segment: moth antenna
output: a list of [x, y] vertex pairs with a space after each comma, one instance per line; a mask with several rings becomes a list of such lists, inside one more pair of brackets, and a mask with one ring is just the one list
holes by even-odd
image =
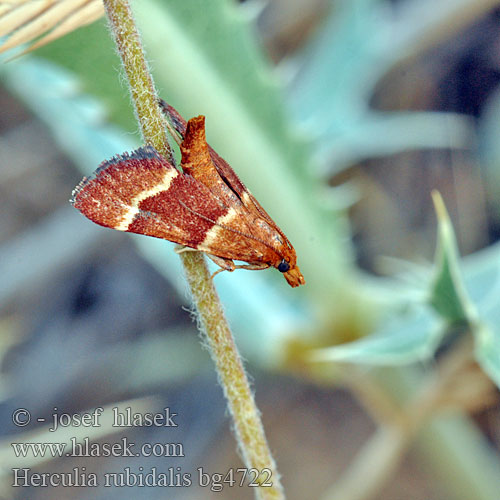
[[176, 111], [176, 110], [167, 103], [162, 99], [158, 97], [158, 103], [161, 110], [167, 119], [166, 124], [167, 129], [170, 134], [178, 145], [180, 146], [184, 139], [186, 124], [183, 119]]

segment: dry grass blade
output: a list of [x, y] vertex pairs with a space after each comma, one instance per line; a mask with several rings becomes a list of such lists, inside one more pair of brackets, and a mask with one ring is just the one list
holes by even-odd
[[80, 27], [91, 23], [103, 16], [103, 7], [100, 1], [92, 1], [74, 12], [67, 17], [49, 33], [33, 44], [20, 54], [21, 55], [40, 47], [67, 34]]
[[44, 0], [40, 1], [36, 1], [20, 3], [16, 4], [11, 2], [4, 2], [0, 5], [2, 17], [0, 19], [0, 36], [5, 36], [34, 19], [48, 9], [57, 0]]
[[16, 47], [22, 44], [29, 42], [51, 30], [48, 34], [26, 49], [23, 54], [58, 38], [81, 26], [91, 23], [103, 15], [104, 11], [101, 0], [30, 0], [4, 1], [0, 0], [0, 36], [11, 35], [0, 48], [0, 53]]

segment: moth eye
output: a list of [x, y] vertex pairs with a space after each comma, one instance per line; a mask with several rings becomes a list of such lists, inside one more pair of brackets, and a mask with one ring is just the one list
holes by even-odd
[[283, 259], [278, 266], [278, 270], [283, 273], [287, 272], [290, 268], [290, 266], [288, 262], [284, 259]]

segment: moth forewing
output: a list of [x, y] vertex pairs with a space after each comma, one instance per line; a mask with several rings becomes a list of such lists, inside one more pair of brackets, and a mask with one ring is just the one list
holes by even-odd
[[[173, 108], [162, 102], [162, 107], [181, 139], [182, 173], [150, 146], [143, 147], [129, 154], [125, 153], [102, 163], [92, 176], [83, 179], [73, 192], [71, 203], [93, 222], [109, 228], [161, 238], [201, 251], [224, 260], [222, 268], [231, 271], [238, 268], [259, 269], [274, 267], [283, 273], [288, 283], [293, 287], [306, 283], [296, 263], [296, 255], [292, 245], [281, 230], [247, 189], [229, 165], [207, 144], [205, 136], [205, 119], [202, 115], [187, 122]], [[246, 265], [230, 265], [233, 260], [244, 261]]]

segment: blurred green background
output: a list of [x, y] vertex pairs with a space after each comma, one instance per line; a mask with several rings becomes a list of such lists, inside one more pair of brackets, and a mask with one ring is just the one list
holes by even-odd
[[[291, 240], [308, 285], [293, 291], [274, 270], [217, 274], [215, 281], [254, 386], [257, 402], [288, 498], [416, 500], [499, 499], [500, 483], [498, 386], [500, 382], [499, 191], [500, 59], [500, 2], [473, 0], [367, 0], [175, 1], [145, 0], [132, 3], [159, 93], [186, 117], [206, 114], [208, 141], [230, 164]], [[74, 186], [107, 158], [141, 145], [118, 57], [103, 19], [0, 67], [0, 350], [2, 357], [0, 413], [2, 424], [0, 497], [41, 499], [180, 498], [253, 498], [252, 488], [225, 487], [221, 493], [199, 488], [12, 488], [12, 467], [30, 467], [36, 472], [69, 472], [75, 467], [97, 472], [175, 468], [194, 473], [199, 466], [213, 473], [241, 467], [221, 391], [189, 313], [190, 304], [179, 261], [171, 243], [94, 227], [67, 203]], [[158, 411], [167, 406], [177, 413], [179, 428], [144, 427], [117, 431], [108, 424], [85, 430], [92, 442], [115, 442], [126, 436], [133, 442], [182, 442], [186, 457], [88, 458], [14, 457], [11, 442], [67, 442], [78, 432], [72, 426], [51, 434], [36, 418], [49, 419], [53, 412], [80, 413], [97, 407], [131, 406], [138, 411]], [[26, 428], [12, 425], [15, 408], [28, 408], [34, 420]], [[448, 212], [435, 194], [436, 210], [430, 193], [440, 191]]]

